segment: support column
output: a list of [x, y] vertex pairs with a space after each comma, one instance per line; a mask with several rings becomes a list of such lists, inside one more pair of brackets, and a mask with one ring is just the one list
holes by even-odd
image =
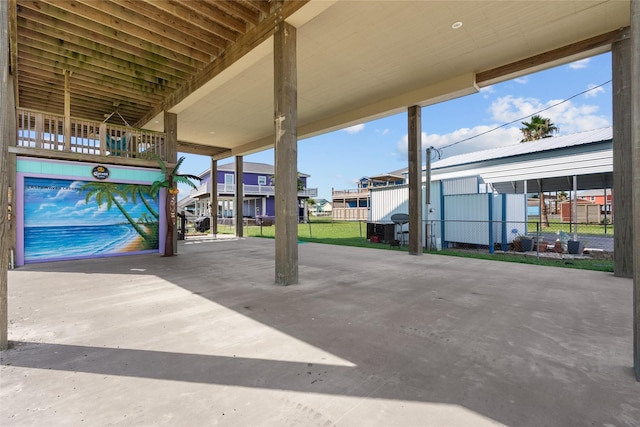
[[238, 237], [243, 237], [243, 203], [244, 199], [243, 176], [243, 156], [235, 156], [235, 189], [234, 206], [235, 228], [235, 235]]
[[218, 232], [218, 193], [217, 189], [218, 179], [217, 180], [218, 174], [217, 161], [212, 156], [211, 160], [210, 175], [210, 233], [215, 237]]
[[[0, 261], [0, 350], [6, 350], [8, 346], [8, 266], [9, 252], [12, 241], [11, 230], [7, 214], [10, 177], [8, 146], [15, 144], [17, 132], [15, 118], [15, 100], [13, 76], [9, 72], [9, 55], [3, 54], [0, 58], [0, 108]], [[0, 46], [9, 46], [9, 2], [3, 1], [0, 5]]]
[[634, 291], [633, 295], [634, 303], [634, 368], [636, 380], [640, 381], [640, 0], [631, 0], [631, 44], [630, 48], [631, 54], [631, 89], [629, 93], [633, 94], [631, 102], [631, 136], [632, 172], [633, 184], [632, 188], [633, 212], [633, 227], [634, 231], [633, 242], [633, 255], [634, 271], [633, 275]]
[[274, 109], [275, 131], [275, 225], [276, 229], [275, 248], [275, 280], [277, 284], [289, 285], [298, 283], [298, 227], [297, 172], [297, 76], [296, 53], [296, 28], [285, 22], [279, 22], [274, 35]]
[[612, 48], [613, 136], [613, 176], [615, 224], [614, 243], [614, 275], [621, 277], [633, 277], [633, 206], [631, 173], [632, 169], [631, 115], [631, 42], [630, 38], [613, 44]]
[[409, 166], [408, 170], [409, 210], [409, 221], [408, 225], [409, 235], [408, 249], [410, 255], [422, 255], [422, 175], [421, 166], [422, 162], [421, 147], [421, 106], [411, 106], [408, 110], [408, 160]]
[[[177, 233], [175, 232], [176, 226], [177, 194], [167, 191], [166, 194], [166, 231], [164, 256], [172, 256], [177, 253]], [[166, 134], [165, 142], [166, 146], [166, 162], [174, 164], [177, 163], [177, 115], [166, 111], [164, 113], [164, 130]], [[175, 188], [175, 184], [172, 177], [167, 177], [170, 182], [170, 186], [167, 190]]]

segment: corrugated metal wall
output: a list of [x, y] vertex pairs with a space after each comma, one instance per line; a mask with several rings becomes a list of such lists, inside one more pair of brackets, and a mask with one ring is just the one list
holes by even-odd
[[523, 194], [506, 194], [505, 197], [507, 201], [504, 221], [506, 221], [506, 225], [507, 243], [511, 243], [518, 234], [527, 234], [526, 211], [526, 196]]
[[[457, 180], [446, 187], [443, 181], [441, 190], [440, 181], [431, 182], [431, 203], [423, 205], [424, 247], [435, 245], [439, 247], [442, 240], [442, 232], [444, 227], [444, 239], [448, 242], [485, 245], [496, 243], [510, 243], [516, 235], [526, 233], [525, 194], [511, 194], [507, 195], [494, 193], [443, 195], [445, 188], [449, 191], [469, 191], [472, 183], [476, 193], [478, 189], [477, 176], [471, 179]], [[408, 213], [408, 189], [407, 185], [375, 189], [371, 190], [371, 222], [391, 223], [391, 215], [397, 213]], [[423, 197], [426, 202], [425, 188], [423, 185]], [[518, 229], [518, 233], [512, 233], [513, 228]], [[434, 236], [428, 237], [429, 231]], [[427, 245], [427, 238], [431, 240]]]
[[477, 176], [473, 176], [471, 177], [467, 177], [443, 180], [442, 183], [443, 194], [446, 196], [452, 195], [467, 194], [476, 194], [479, 192], [479, 188], [480, 178]]
[[465, 195], [453, 195], [444, 197], [445, 229], [445, 241], [452, 242], [487, 245], [489, 244], [489, 203], [491, 195], [483, 194], [467, 194]]
[[371, 222], [391, 222], [390, 216], [396, 213], [408, 213], [408, 185], [399, 185], [401, 186], [386, 187], [378, 189], [372, 189], [370, 194], [371, 200]]

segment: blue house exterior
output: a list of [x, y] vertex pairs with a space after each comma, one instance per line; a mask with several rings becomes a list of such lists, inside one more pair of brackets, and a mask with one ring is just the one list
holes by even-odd
[[[274, 179], [274, 166], [265, 163], [243, 162], [243, 209], [242, 216], [246, 218], [267, 217], [276, 217]], [[218, 166], [217, 176], [218, 208], [218, 218], [232, 218], [234, 214], [233, 210], [234, 206], [233, 201], [236, 189], [235, 164], [229, 163]], [[190, 196], [191, 201], [186, 201], [181, 204], [185, 209], [193, 213], [197, 217], [203, 217], [211, 215], [209, 209], [211, 185], [211, 171], [207, 170], [199, 175], [202, 180], [199, 187], [191, 191]], [[307, 187], [308, 174], [299, 173], [299, 186], [303, 189], [298, 192], [299, 212], [301, 219], [307, 219], [306, 200], [317, 195], [317, 189]]]

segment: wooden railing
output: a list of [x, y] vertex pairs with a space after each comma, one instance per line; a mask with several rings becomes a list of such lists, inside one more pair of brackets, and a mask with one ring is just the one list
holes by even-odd
[[166, 162], [167, 156], [166, 136], [164, 133], [79, 119], [71, 118], [69, 132], [65, 132], [64, 116], [32, 110], [17, 109], [17, 147], [85, 154], [155, 160], [155, 155]]
[[361, 188], [363, 189], [358, 189], [336, 190], [332, 190], [332, 198], [350, 198], [367, 197], [370, 192], [369, 188]]
[[[244, 196], [265, 195], [271, 196], [275, 195], [275, 187], [273, 186], [243, 184], [243, 192]], [[192, 197], [198, 197], [210, 193], [210, 185], [208, 182], [198, 186], [197, 188], [191, 190], [190, 195]], [[235, 184], [231, 184], [217, 183], [218, 195], [225, 194], [235, 195]], [[317, 188], [305, 188], [298, 191], [298, 197], [317, 197]]]
[[356, 221], [367, 221], [369, 218], [369, 208], [336, 208], [334, 205], [331, 215], [333, 220]]

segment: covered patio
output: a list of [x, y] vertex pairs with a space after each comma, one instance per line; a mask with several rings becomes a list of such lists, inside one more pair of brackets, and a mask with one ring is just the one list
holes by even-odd
[[[72, 117], [91, 120], [93, 128], [116, 110], [128, 127], [162, 133], [166, 162], [176, 162], [178, 151], [211, 156], [213, 171], [220, 159], [235, 156], [236, 174], [242, 173], [242, 156], [275, 146], [277, 218], [275, 247], [255, 270], [232, 274], [213, 259], [202, 261], [215, 281], [257, 274], [283, 285], [299, 283], [299, 255], [297, 237], [297, 140], [403, 111], [407, 112], [409, 184], [409, 254], [422, 255], [421, 210], [422, 121], [421, 107], [479, 91], [481, 87], [609, 50], [613, 52], [614, 184], [618, 200], [628, 201], [616, 209], [624, 247], [621, 275], [635, 278], [635, 308], [625, 305], [633, 297], [621, 298], [616, 313], [635, 314], [635, 345], [640, 349], [640, 239], [638, 213], [640, 209], [640, 101], [638, 87], [640, 71], [640, 1], [480, 1], [366, 2], [334, 1], [229, 1], [165, 2], [11, 0], [0, 3], [0, 44], [6, 54], [0, 58], [0, 150], [2, 154], [0, 162], [0, 211], [16, 206], [16, 162], [23, 156], [112, 164], [101, 141], [95, 154], [72, 151]], [[18, 126], [16, 112], [24, 109], [62, 116], [63, 151], [17, 146]], [[8, 286], [6, 257], [16, 245], [16, 210], [0, 217], [0, 253], [6, 258], [0, 269], [0, 349], [7, 346], [8, 315], [7, 300], [22, 289], [17, 278], [24, 272], [12, 272], [11, 294]], [[608, 352], [594, 333], [583, 342], [595, 352]], [[175, 261], [155, 262], [146, 268], [156, 274]], [[408, 371], [405, 377], [391, 377], [390, 382], [411, 384], [416, 375]], [[341, 262], [332, 250], [331, 264], [320, 271], [337, 270]], [[406, 356], [394, 354], [392, 341], [385, 350], [397, 363]], [[50, 299], [38, 301], [40, 310], [55, 309]], [[636, 377], [640, 380], [640, 351], [634, 357]], [[394, 283], [405, 274], [402, 270], [383, 284]], [[619, 390], [610, 391], [593, 400], [604, 401]], [[162, 311], [169, 300], [158, 300], [155, 309]], [[360, 298], [378, 298], [375, 292], [363, 292]], [[394, 265], [424, 262], [405, 258]], [[356, 277], [356, 272], [346, 269], [342, 277]], [[495, 411], [479, 409], [493, 419]], [[501, 281], [509, 274], [497, 269]], [[447, 393], [445, 383], [437, 393]], [[474, 298], [465, 287], [465, 298]]]
[[180, 242], [180, 256], [159, 260], [157, 254], [30, 265], [8, 273], [12, 284], [10, 308], [12, 351], [3, 352], [0, 381], [1, 425], [97, 425], [360, 426], [443, 426], [639, 425], [640, 402], [632, 368], [632, 280], [605, 273], [554, 268], [466, 259], [462, 270], [459, 258], [428, 255], [413, 258], [397, 252], [314, 244], [300, 244], [300, 286], [274, 287], [272, 279], [274, 240], [252, 238], [219, 240], [207, 237]]

